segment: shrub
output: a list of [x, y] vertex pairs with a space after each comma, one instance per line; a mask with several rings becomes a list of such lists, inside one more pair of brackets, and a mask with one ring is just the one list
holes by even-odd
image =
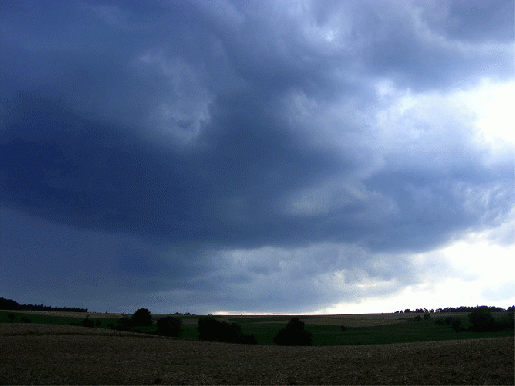
[[513, 307], [509, 307], [507, 311], [503, 313], [502, 317], [498, 320], [496, 320], [496, 329], [499, 330], [504, 330], [513, 329], [515, 328], [514, 321], [514, 316]]
[[158, 334], [166, 336], [177, 337], [180, 335], [182, 328], [182, 320], [175, 317], [170, 316], [159, 319], [157, 322], [157, 326]]
[[254, 335], [248, 334], [242, 334], [239, 343], [243, 344], [252, 345], [257, 345], [258, 343]]
[[204, 318], [199, 318], [198, 322], [198, 326], [199, 338], [201, 340], [209, 341], [213, 341], [217, 340], [219, 334], [218, 329], [218, 322], [215, 318], [211, 317], [202, 317]]
[[434, 320], [434, 323], [438, 325], [442, 325], [446, 324], [446, 323], [445, 319], [441, 318], [438, 318]]
[[115, 329], [119, 331], [128, 331], [132, 328], [133, 322], [132, 324], [132, 320], [127, 317], [123, 317], [119, 319], [118, 320]]
[[471, 324], [470, 330], [478, 332], [491, 331], [495, 329], [495, 321], [488, 307], [478, 307], [473, 310], [468, 316], [468, 318]]
[[152, 324], [151, 312], [148, 309], [144, 308], [140, 308], [134, 313], [132, 317], [132, 321], [133, 325], [138, 326], [151, 326]]
[[455, 330], [457, 332], [461, 330], [462, 330], [461, 321], [461, 319], [455, 318], [453, 318], [450, 325], [451, 325], [451, 328]]
[[90, 319], [87, 317], [81, 321], [81, 325], [84, 327], [93, 328], [94, 326], [94, 322]]
[[312, 345], [312, 334], [304, 329], [304, 323], [298, 318], [292, 318], [285, 328], [281, 329], [278, 333], [273, 339], [274, 343], [278, 345], [307, 346]]

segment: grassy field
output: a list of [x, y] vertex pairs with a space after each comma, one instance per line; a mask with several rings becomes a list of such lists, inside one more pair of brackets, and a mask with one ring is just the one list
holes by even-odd
[[[438, 325], [433, 322], [437, 317], [444, 318], [450, 316], [462, 319], [465, 326], [467, 325], [467, 314], [457, 314], [434, 315], [431, 320], [410, 321], [406, 314], [386, 314], [298, 316], [305, 324], [305, 329], [312, 333], [314, 346], [390, 344], [395, 343], [421, 342], [485, 338], [513, 337], [514, 331], [510, 330], [480, 333], [468, 331], [454, 331], [448, 324]], [[237, 323], [245, 334], [253, 334], [260, 345], [272, 345], [274, 337], [280, 329], [286, 325], [292, 316], [282, 316], [215, 316], [221, 320]], [[69, 325], [79, 323], [88, 313], [78, 313], [48, 312], [15, 312], [15, 322], [21, 322], [22, 318], [26, 318], [35, 324]], [[179, 316], [183, 322], [182, 331], [180, 338], [194, 340], [198, 339], [198, 332], [197, 325], [199, 316], [190, 315]], [[122, 315], [114, 314], [97, 314], [91, 313], [89, 317], [95, 324], [97, 328], [108, 328], [108, 324], [115, 324]], [[152, 326], [136, 327], [133, 331], [144, 333], [156, 333], [156, 324]], [[13, 312], [5, 311], [0, 311], [0, 323], [9, 323], [8, 314]], [[503, 317], [504, 313], [494, 313], [494, 317], [499, 318]], [[153, 315], [154, 320], [166, 315]], [[345, 332], [341, 330], [342, 325], [346, 326]]]

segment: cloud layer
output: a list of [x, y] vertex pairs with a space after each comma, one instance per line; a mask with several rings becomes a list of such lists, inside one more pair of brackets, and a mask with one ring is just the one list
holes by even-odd
[[[396, 293], [420, 281], [431, 267], [416, 265], [413, 254], [435, 251], [468, 234], [495, 228], [513, 218], [513, 143], [487, 121], [495, 117], [478, 113], [478, 97], [488, 89], [495, 100], [504, 89], [513, 92], [513, 2], [323, 2], [162, 2], [149, 4], [80, 2], [44, 3], [21, 2], [2, 4], [0, 60], [1, 103], [0, 168], [4, 260], [14, 274], [0, 290], [17, 298], [39, 293], [50, 300], [115, 307], [150, 303], [161, 309], [184, 306], [198, 310], [289, 311], [315, 310], [340, 302]], [[88, 283], [98, 300], [76, 292]], [[446, 259], [434, 258], [446, 275]], [[33, 271], [19, 262], [34, 261]]]

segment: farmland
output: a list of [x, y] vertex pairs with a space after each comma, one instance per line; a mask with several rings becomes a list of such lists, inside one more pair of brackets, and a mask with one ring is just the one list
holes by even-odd
[[[497, 337], [465, 331], [455, 332], [447, 326], [436, 325], [430, 321], [411, 322], [396, 314], [299, 316], [313, 334], [314, 347], [287, 347], [271, 345], [271, 335], [288, 322], [290, 316], [216, 316], [221, 320], [238, 323], [246, 333], [256, 334], [259, 344], [254, 346], [195, 340], [195, 333], [198, 316], [183, 314], [183, 333], [179, 339], [100, 328], [88, 328], [68, 325], [85, 317], [84, 313], [73, 314], [44, 312], [16, 313], [16, 321], [23, 316], [35, 319], [30, 323], [7, 323], [7, 312], [0, 310], [0, 355], [3, 359], [0, 369], [0, 384], [167, 384], [441, 384], [514, 384], [514, 346], [513, 331], [496, 331]], [[121, 315], [91, 314], [90, 318], [100, 320], [102, 324], [117, 320]], [[165, 315], [153, 315], [154, 319]], [[341, 325], [348, 327], [342, 332]]]
[[2, 324], [0, 328], [0, 355], [3, 359], [0, 369], [0, 384], [157, 384], [161, 383], [182, 384], [513, 384], [513, 338], [478, 339], [366, 346], [294, 347], [268, 346], [249, 346], [215, 342], [204, 342], [73, 326]]
[[[433, 322], [438, 318], [450, 317], [462, 319], [466, 326], [466, 313], [446, 313], [441, 316], [433, 316], [431, 320], [424, 320], [417, 322], [411, 321], [407, 314], [319, 315], [296, 315], [306, 324], [306, 330], [312, 334], [314, 346], [385, 344], [468, 339], [479, 338], [492, 338], [513, 336], [513, 330], [507, 330], [478, 333], [470, 331], [454, 331], [447, 325], [438, 325]], [[124, 316], [120, 314], [84, 313], [74, 313], [46, 311], [0, 311], [0, 323], [8, 323], [7, 313], [15, 313], [15, 321], [20, 321], [24, 318], [29, 319], [31, 323], [61, 325], [79, 324], [87, 315], [97, 328], [106, 329]], [[295, 315], [215, 315], [216, 319], [240, 325], [244, 333], [254, 335], [259, 345], [273, 345], [273, 337]], [[179, 337], [183, 339], [198, 340], [198, 321], [200, 316], [194, 315], [175, 315], [182, 320], [182, 331]], [[154, 326], [139, 326], [132, 331], [156, 335], [155, 321], [166, 315], [152, 315]], [[494, 317], [498, 319], [505, 317], [507, 313], [494, 313]], [[345, 331], [340, 327], [345, 325]]]

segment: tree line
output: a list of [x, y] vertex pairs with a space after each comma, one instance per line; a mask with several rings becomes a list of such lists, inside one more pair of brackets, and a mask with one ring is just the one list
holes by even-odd
[[0, 309], [3, 310], [33, 311], [56, 311], [79, 312], [83, 312], [88, 313], [88, 308], [66, 307], [56, 307], [46, 306], [42, 304], [20, 304], [13, 300], [0, 297]]
[[498, 307], [484, 305], [482, 306], [468, 307], [464, 306], [456, 307], [451, 307], [432, 309], [428, 310], [427, 308], [419, 308], [412, 310], [408, 308], [404, 310], [395, 311], [394, 313], [448, 313], [452, 312], [459, 313], [457, 312], [469, 313], [478, 308], [485, 308], [492, 312], [503, 312], [508, 311], [514, 307], [512, 306], [507, 309], [502, 308]]
[[[240, 325], [218, 320], [209, 314], [208, 316], [199, 317], [198, 324], [199, 340], [206, 341], [212, 341], [253, 345], [259, 344], [254, 335], [243, 333]], [[304, 323], [297, 318], [292, 318], [288, 324], [283, 328], [279, 330], [273, 340], [276, 345], [285, 345], [308, 346], [312, 345], [312, 334], [304, 329]], [[152, 326], [153, 322], [151, 312], [145, 308], [140, 308], [130, 317], [119, 318], [116, 324], [111, 324], [107, 327], [120, 331], [128, 331], [139, 332], [138, 327], [143, 327]], [[157, 320], [155, 333], [162, 336], [177, 337], [182, 333], [182, 320], [174, 316], [167, 316]], [[93, 322], [86, 317], [80, 324], [86, 327], [94, 327]]]

